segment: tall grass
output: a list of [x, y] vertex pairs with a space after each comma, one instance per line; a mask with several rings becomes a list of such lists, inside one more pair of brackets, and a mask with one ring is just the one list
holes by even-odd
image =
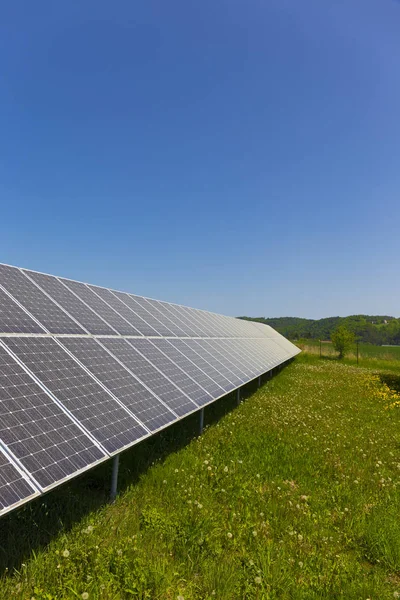
[[[202, 600], [221, 599], [330, 599], [388, 599], [400, 594], [400, 479], [399, 412], [386, 410], [380, 394], [380, 380], [369, 370], [304, 354], [235, 409], [232, 397], [229, 412], [208, 426], [202, 437], [192, 437], [191, 427], [171, 451], [171, 440], [152, 442], [164, 448], [150, 465], [151, 446], [142, 456], [140, 447], [122, 458], [123, 489], [114, 505], [94, 502], [105, 494], [93, 487], [92, 510], [79, 510], [79, 490], [63, 527], [64, 513], [57, 514], [61, 526], [43, 538], [47, 543], [36, 544], [29, 520], [33, 513], [39, 537], [54, 520], [58, 501], [50, 494], [39, 509], [28, 508], [2, 522], [3, 549], [9, 543], [11, 564], [18, 569], [5, 572], [0, 582], [0, 597], [43, 600], [71, 598], [115, 600], [133, 598]], [[28, 527], [26, 534], [21, 530], [25, 550], [23, 564], [18, 563], [18, 537], [4, 539], [4, 530], [16, 534], [18, 519]], [[29, 552], [29, 540], [36, 553]], [[173, 434], [179, 440], [180, 428]]]

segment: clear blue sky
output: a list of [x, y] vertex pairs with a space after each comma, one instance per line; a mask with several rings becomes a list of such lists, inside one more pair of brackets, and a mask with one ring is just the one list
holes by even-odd
[[360, 313], [400, 315], [400, 3], [390, 0], [272, 0], [132, 1], [32, 2], [16, 0], [3, 5], [0, 26], [0, 261], [233, 315], [317, 317]]

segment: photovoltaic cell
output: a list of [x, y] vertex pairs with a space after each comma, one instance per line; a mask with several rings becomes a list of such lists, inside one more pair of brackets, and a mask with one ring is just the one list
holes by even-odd
[[[154, 306], [166, 317], [173, 323], [176, 328], [173, 332], [179, 337], [197, 337], [198, 333], [191, 325], [184, 315], [179, 315], [179, 312], [170, 309], [169, 305], [166, 303], [158, 301], [152, 301]], [[179, 334], [179, 331], [184, 332]]]
[[209, 403], [213, 398], [178, 366], [149, 340], [143, 339], [129, 339], [129, 343], [142, 354], [157, 368], [167, 377], [194, 402], [199, 406]]
[[237, 367], [239, 371], [242, 370], [246, 376], [253, 378], [259, 375], [260, 371], [257, 367], [254, 360], [249, 359], [239, 345], [241, 339], [219, 339], [217, 340], [213, 340], [213, 345]]
[[105, 338], [100, 342], [109, 350], [132, 372], [137, 376], [140, 381], [145, 382], [147, 387], [167, 405], [172, 410], [179, 416], [183, 416], [196, 408], [196, 405], [178, 388], [165, 377], [146, 359], [139, 353], [125, 339]]
[[134, 308], [135, 303], [130, 301], [128, 294], [121, 292], [117, 292], [113, 290], [109, 290], [104, 288], [96, 288], [97, 293], [104, 299], [116, 310], [126, 317], [140, 333], [146, 336], [158, 336], [161, 334], [147, 321], [152, 321], [152, 318], [145, 320], [140, 316], [140, 311], [135, 311]]
[[135, 312], [152, 327], [157, 331], [160, 336], [166, 336], [164, 337], [174, 336], [171, 330], [155, 316], [140, 302], [141, 298], [130, 294], [122, 294], [115, 292], [116, 295], [121, 299]]
[[159, 334], [125, 304], [111, 290], [95, 286], [91, 286], [89, 287], [116, 311], [121, 315], [134, 327], [137, 332], [137, 335], [142, 335], [152, 336]]
[[1, 515], [19, 503], [29, 500], [37, 495], [36, 491], [26, 480], [3, 452], [0, 447], [0, 515]]
[[216, 368], [211, 362], [207, 360], [199, 353], [203, 351], [198, 346], [197, 351], [192, 345], [192, 340], [170, 339], [172, 340], [168, 340], [175, 348], [181, 352], [200, 369], [206, 373], [209, 377], [224, 389], [226, 393], [235, 388], [234, 384], [224, 376], [218, 368], [222, 367], [218, 363]]
[[211, 313], [207, 313], [203, 311], [195, 309], [188, 309], [195, 319], [200, 323], [206, 334], [205, 338], [206, 337], [227, 337], [227, 331], [223, 328], [217, 323], [213, 319]]
[[138, 331], [131, 325], [119, 314], [98, 296], [94, 291], [84, 284], [77, 282], [60, 278], [60, 281], [76, 294], [80, 298], [103, 319], [121, 335], [140, 335]]
[[247, 340], [242, 338], [239, 340], [237, 340], [240, 345], [240, 349], [247, 355], [249, 361], [250, 361], [263, 373], [269, 369], [264, 367], [266, 367], [266, 362], [264, 357], [259, 346], [260, 339], [255, 339]]
[[173, 346], [170, 340], [162, 339], [152, 339], [151, 342], [160, 350], [165, 354], [176, 364], [209, 393], [214, 399], [225, 393], [225, 390], [212, 379], [203, 371], [198, 367], [181, 352], [177, 348]]
[[106, 455], [100, 450], [35, 382], [13, 358], [0, 345], [0, 439], [20, 462], [34, 477], [43, 490], [78, 471], [94, 464]]
[[52, 333], [85, 334], [84, 330], [76, 323], [47, 296], [18, 269], [0, 264], [0, 284], [48, 330]]
[[55, 277], [39, 273], [24, 270], [25, 274], [31, 278], [65, 310], [72, 316], [90, 333], [94, 335], [115, 335], [116, 331], [111, 328], [107, 323], [100, 318]]
[[134, 418], [115, 400], [54, 340], [50, 338], [41, 338], [26, 337], [22, 338], [4, 338], [4, 342], [36, 377], [93, 436], [110, 454], [133, 443], [147, 434], [146, 430], [138, 424]]
[[109, 390], [150, 430], [154, 431], [176, 420], [176, 416], [146, 388], [97, 341], [89, 338], [63, 338], [61, 343], [80, 360], [102, 383]]
[[182, 323], [180, 323], [175, 319], [166, 311], [165, 311], [158, 301], [153, 300], [141, 298], [140, 300], [143, 307], [147, 310], [154, 316], [175, 335], [179, 337], [184, 337], [188, 335], [184, 328]]
[[220, 354], [217, 349], [213, 348], [204, 340], [189, 340], [188, 344], [206, 360], [208, 360], [213, 366], [221, 371], [225, 377], [227, 377], [233, 383], [235, 387], [242, 385], [244, 380], [235, 373], [233, 365], [226, 361]]
[[22, 309], [0, 288], [0, 333], [43, 333], [46, 331], [39, 325]]
[[185, 310], [185, 307], [170, 304], [160, 301], [159, 304], [161, 304], [166, 311], [172, 315], [181, 322], [182, 322], [186, 332], [190, 337], [205, 337], [205, 332], [200, 326], [191, 316], [189, 312]]

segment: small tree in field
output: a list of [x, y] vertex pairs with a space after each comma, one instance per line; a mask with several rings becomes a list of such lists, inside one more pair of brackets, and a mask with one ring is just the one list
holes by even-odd
[[349, 331], [346, 327], [342, 325], [337, 328], [331, 335], [332, 342], [335, 349], [339, 354], [339, 359], [341, 359], [348, 353], [352, 346], [355, 342], [355, 337], [353, 333]]

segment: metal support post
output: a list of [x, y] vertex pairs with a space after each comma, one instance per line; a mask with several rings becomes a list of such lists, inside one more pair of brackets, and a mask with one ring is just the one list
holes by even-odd
[[239, 405], [241, 400], [241, 397], [240, 388], [238, 388], [237, 391], [236, 395], [237, 405]]
[[118, 479], [119, 459], [119, 454], [117, 454], [113, 459], [112, 476], [111, 486], [110, 499], [111, 502], [114, 502], [116, 498], [117, 492]]
[[259, 376], [258, 379], [258, 387], [262, 386], [261, 385], [261, 376]]
[[203, 431], [204, 423], [204, 408], [202, 408], [199, 412], [199, 435], [201, 435]]

